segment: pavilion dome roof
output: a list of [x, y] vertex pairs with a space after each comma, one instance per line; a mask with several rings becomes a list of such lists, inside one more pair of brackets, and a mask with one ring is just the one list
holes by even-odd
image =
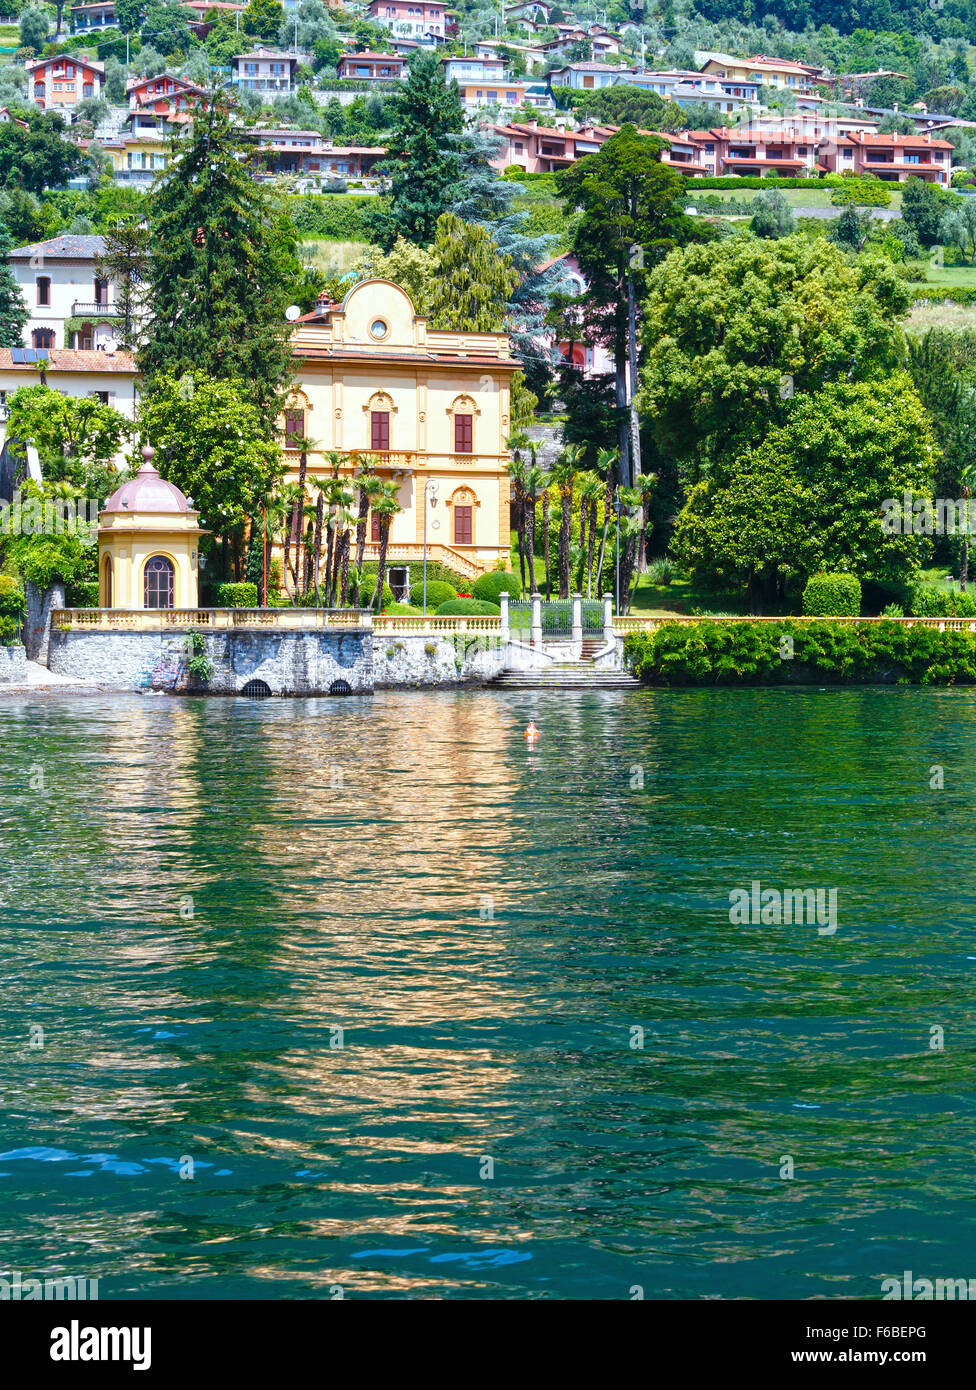
[[144, 462], [134, 477], [123, 484], [106, 502], [104, 512], [131, 512], [186, 514], [193, 511], [192, 502], [174, 485], [161, 477], [152, 462], [154, 451], [149, 445], [142, 450]]

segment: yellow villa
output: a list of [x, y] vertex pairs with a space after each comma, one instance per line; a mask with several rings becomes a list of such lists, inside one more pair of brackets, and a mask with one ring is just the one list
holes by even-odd
[[[373, 455], [380, 477], [398, 482], [401, 511], [393, 520], [388, 550], [392, 586], [398, 591], [419, 579], [423, 553], [425, 485], [435, 504], [427, 509], [427, 556], [471, 580], [503, 561], [508, 568], [510, 551], [509, 480], [507, 473], [511, 377], [521, 365], [511, 357], [507, 334], [435, 331], [416, 312], [408, 293], [388, 280], [372, 279], [353, 286], [340, 306], [324, 303], [297, 323], [292, 341], [297, 375], [283, 423], [287, 482], [297, 481], [300, 456], [294, 442], [305, 436], [316, 443], [308, 461], [309, 477], [328, 475], [327, 452], [340, 451], [347, 459], [341, 473], [352, 476], [358, 455]], [[378, 519], [370, 518], [365, 560], [378, 559]]]

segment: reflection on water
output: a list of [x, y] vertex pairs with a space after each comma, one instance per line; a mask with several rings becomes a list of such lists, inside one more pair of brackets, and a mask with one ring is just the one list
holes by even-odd
[[[650, 1297], [880, 1295], [880, 1280], [909, 1268], [922, 1275], [971, 1275], [972, 1027], [969, 1003], [976, 967], [973, 694], [965, 691], [832, 691], [569, 693], [445, 692], [306, 702], [54, 697], [0, 702], [0, 917], [2, 1134], [0, 1138], [0, 1242], [8, 1269], [99, 1277], [103, 1296], [229, 1297], [388, 1296], [628, 1298], [635, 1283]], [[756, 879], [771, 887], [837, 887], [840, 929], [830, 938], [809, 927], [729, 926], [729, 892]], [[521, 735], [531, 717], [543, 732], [533, 751]], [[945, 790], [929, 789], [931, 765], [945, 767]], [[933, 1026], [945, 1029], [944, 1052], [930, 1049]]]

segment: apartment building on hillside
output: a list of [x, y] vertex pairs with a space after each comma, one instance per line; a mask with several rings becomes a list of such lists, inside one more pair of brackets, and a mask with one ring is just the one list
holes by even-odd
[[948, 188], [951, 183], [951, 161], [953, 146], [947, 141], [935, 138], [931, 135], [874, 134], [865, 132], [852, 132], [826, 141], [821, 150], [821, 161], [830, 172], [850, 172], [860, 175], [871, 174], [885, 181], [904, 182], [911, 176]]

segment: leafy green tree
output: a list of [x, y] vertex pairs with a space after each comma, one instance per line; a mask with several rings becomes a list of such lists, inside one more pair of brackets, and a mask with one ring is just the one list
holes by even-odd
[[0, 347], [12, 347], [22, 344], [22, 334], [29, 317], [27, 306], [6, 257], [12, 247], [10, 235], [5, 225], [0, 221]]
[[685, 190], [683, 178], [661, 162], [662, 140], [640, 135], [632, 125], [626, 125], [597, 151], [556, 175], [557, 189], [569, 208], [582, 212], [573, 237], [573, 250], [588, 281], [590, 302], [604, 309], [604, 336], [614, 346], [621, 480], [630, 483], [640, 472], [640, 441], [636, 402], [629, 384], [637, 381], [637, 308], [649, 271], [676, 246], [712, 234], [709, 228], [683, 213]]
[[692, 487], [678, 521], [673, 547], [679, 561], [701, 580], [730, 589], [748, 583], [753, 600], [772, 601], [819, 570], [853, 572], [863, 581], [910, 583], [918, 576], [925, 539], [916, 534], [890, 534], [885, 530], [883, 504], [909, 491], [916, 497], [930, 497], [936, 452], [926, 412], [906, 375], [898, 374], [879, 382], [832, 383], [798, 403], [788, 422], [774, 429], [758, 447], [736, 458], [724, 476], [706, 479]]
[[940, 223], [939, 236], [942, 243], [946, 245], [953, 245], [959, 248], [964, 259], [968, 253], [970, 261], [976, 261], [976, 199], [968, 198], [959, 198], [955, 207], [945, 213]]
[[446, 149], [446, 137], [462, 131], [463, 115], [456, 83], [445, 84], [444, 69], [435, 53], [417, 53], [410, 60], [407, 79], [389, 101], [391, 128], [385, 165], [391, 184], [389, 201], [368, 218], [375, 240], [387, 251], [399, 236], [418, 245], [428, 245], [434, 238], [437, 220], [451, 202], [459, 172], [458, 154]]
[[45, 10], [38, 7], [30, 6], [21, 13], [19, 23], [20, 46], [32, 49], [36, 53], [40, 53], [46, 44], [49, 27], [49, 17]]
[[108, 102], [114, 105], [121, 105], [125, 103], [126, 69], [122, 62], [114, 55], [110, 55], [105, 62], [105, 81], [104, 92]]
[[263, 500], [271, 495], [281, 478], [280, 452], [269, 426], [250, 399], [246, 382], [216, 378], [202, 370], [190, 370], [178, 377], [167, 372], [157, 376], [140, 409], [139, 428], [156, 450], [155, 464], [161, 474], [191, 498], [210, 530], [236, 550], [243, 551], [244, 526], [259, 514]]
[[64, 123], [59, 115], [46, 115], [38, 110], [32, 109], [26, 113], [27, 129], [12, 121], [0, 125], [0, 188], [15, 187], [28, 193], [41, 194], [48, 188], [64, 186], [73, 175], [85, 169], [84, 152], [64, 138]]
[[146, 9], [141, 31], [156, 52], [165, 57], [186, 53], [195, 40], [188, 26], [188, 22], [194, 22], [197, 18], [194, 12], [177, 3], [159, 3], [151, 0]]
[[277, 36], [282, 47], [290, 47], [295, 41], [297, 19], [297, 40], [299, 53], [314, 53], [319, 42], [335, 43], [339, 53], [346, 51], [335, 42], [336, 27], [323, 0], [302, 0], [297, 9], [297, 13], [293, 10], [283, 16]]
[[116, 25], [124, 33], [132, 33], [140, 27], [140, 22], [143, 9], [143, 0], [115, 0], [114, 8]]
[[909, 295], [896, 267], [881, 257], [865, 255], [853, 262], [830, 243], [793, 237], [768, 242], [738, 237], [675, 252], [649, 276], [644, 312], [645, 361], [639, 402], [659, 450], [679, 460], [693, 475], [758, 443], [769, 428], [784, 423], [796, 399], [838, 379], [869, 380], [888, 376], [901, 360], [904, 341], [895, 321], [908, 310]]
[[154, 377], [201, 370], [211, 377], [242, 381], [270, 431], [278, 413], [281, 393], [291, 375], [289, 329], [284, 315], [300, 272], [294, 228], [267, 187], [254, 181], [241, 157], [249, 149], [232, 123], [228, 104], [217, 98], [194, 121], [191, 133], [178, 144], [165, 178], [147, 198], [151, 236], [146, 301], [150, 321], [139, 362], [151, 385]]
[[935, 186], [918, 177], [909, 177], [902, 188], [902, 217], [914, 230], [918, 240], [922, 245], [930, 246], [938, 243], [942, 216], [947, 206], [953, 205], [948, 200], [950, 195], [941, 194]]
[[279, 0], [250, 0], [241, 17], [241, 27], [244, 33], [270, 42], [276, 40], [282, 26], [284, 15], [283, 8]]
[[758, 236], [765, 239], [775, 239], [793, 234], [796, 228], [795, 219], [791, 208], [784, 194], [777, 190], [763, 191], [759, 192], [753, 202], [753, 213], [750, 224], [752, 231]]
[[831, 223], [828, 229], [828, 237], [832, 242], [849, 251], [858, 252], [864, 247], [871, 229], [872, 219], [870, 211], [859, 209], [854, 203], [850, 203], [844, 209], [839, 217]]
[[72, 397], [43, 384], [18, 388], [8, 399], [7, 435], [18, 442], [18, 448], [29, 441], [36, 445], [45, 483], [66, 481], [80, 488], [92, 489], [101, 497], [107, 496], [109, 481], [114, 469], [114, 459], [131, 433], [131, 425], [119, 412], [91, 397]]

